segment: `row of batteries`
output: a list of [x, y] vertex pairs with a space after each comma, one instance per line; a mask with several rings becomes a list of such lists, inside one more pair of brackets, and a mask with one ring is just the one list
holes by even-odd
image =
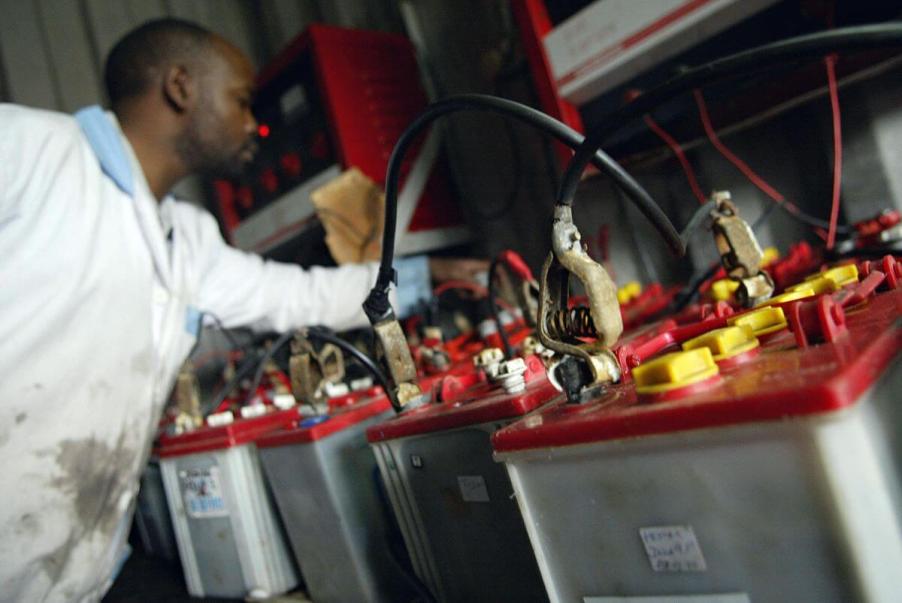
[[[398, 601], [713, 602], [774, 601], [902, 601], [902, 489], [899, 482], [902, 455], [899, 354], [902, 338], [902, 263], [889, 255], [882, 260], [825, 267], [756, 309], [741, 310], [724, 301], [695, 304], [677, 316], [628, 330], [619, 349], [641, 359], [621, 381], [586, 403], [571, 404], [548, 379], [540, 352], [506, 361], [479, 341], [464, 349], [445, 372], [422, 377], [422, 390], [440, 393], [436, 402], [395, 414], [381, 389], [373, 386], [330, 399], [328, 413], [313, 416], [299, 405], [159, 439], [157, 455], [174, 533], [190, 594], [197, 596], [260, 597], [289, 591], [302, 581], [314, 602]], [[650, 300], [636, 286], [621, 291], [624, 318]], [[523, 324], [510, 326], [510, 338], [520, 351], [531, 332]], [[722, 284], [707, 294], [725, 298]]]

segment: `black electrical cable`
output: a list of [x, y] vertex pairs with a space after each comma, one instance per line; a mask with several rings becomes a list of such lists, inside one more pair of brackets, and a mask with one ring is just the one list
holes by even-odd
[[698, 207], [692, 215], [680, 235], [681, 240], [683, 243], [684, 247], [688, 247], [690, 239], [697, 229], [702, 226], [711, 213], [716, 207], [716, 203], [712, 200]]
[[275, 353], [287, 344], [294, 336], [294, 332], [290, 331], [283, 334], [273, 342], [265, 352], [260, 359], [249, 392], [250, 397], [254, 395], [262, 380], [266, 368], [266, 364], [274, 357]]
[[203, 330], [203, 321], [206, 316], [212, 319], [228, 341], [231, 348], [237, 350], [242, 348], [233, 335], [230, 330], [225, 327], [221, 319], [214, 313], [207, 311], [203, 311], [199, 313], [198, 322], [198, 334], [195, 342], [188, 355], [188, 359], [196, 352], [201, 342]]
[[229, 382], [225, 384], [213, 398], [211, 404], [203, 410], [203, 414], [205, 415], [216, 410], [235, 388], [237, 388], [241, 381], [252, 374], [253, 370], [258, 366], [259, 356], [255, 355], [249, 358], [237, 368], [235, 374]]
[[[371, 374], [377, 383], [383, 388], [386, 393], [390, 392], [390, 386], [387, 378], [373, 359], [347, 341], [321, 329], [313, 328], [309, 328], [304, 332], [308, 338], [318, 339], [324, 342], [331, 343], [342, 349], [345, 353], [353, 357], [365, 367]], [[395, 410], [400, 411], [402, 407], [396, 407]]]
[[[408, 149], [427, 126], [437, 118], [450, 113], [466, 110], [495, 112], [522, 121], [539, 128], [571, 147], [577, 148], [583, 140], [583, 136], [557, 120], [535, 109], [514, 101], [486, 95], [470, 94], [452, 97], [432, 104], [413, 122], [407, 127], [398, 140], [390, 157], [386, 178], [385, 193], [386, 200], [381, 263], [376, 283], [364, 304], [364, 310], [372, 324], [393, 317], [388, 298], [389, 286], [395, 279], [393, 261], [397, 219], [397, 199], [402, 161]], [[592, 152], [591, 162], [602, 172], [610, 176], [635, 204], [641, 213], [649, 219], [673, 251], [681, 255], [685, 252], [679, 234], [666, 215], [643, 187], [616, 162], [601, 150]]]
[[609, 136], [631, 121], [639, 118], [677, 95], [715, 82], [760, 72], [776, 66], [837, 52], [861, 50], [892, 46], [902, 46], [902, 23], [884, 23], [833, 29], [782, 40], [740, 52], [687, 70], [635, 99], [609, 115], [589, 135], [576, 151], [566, 167], [557, 198], [558, 204], [570, 204], [575, 196], [583, 171], [594, 156], [595, 152]]
[[498, 267], [503, 263], [500, 257], [496, 256], [491, 262], [488, 271], [488, 302], [490, 311], [497, 328], [502, 343], [505, 359], [511, 359], [513, 355], [512, 347], [506, 333], [504, 324], [502, 323], [496, 299], [496, 280]]

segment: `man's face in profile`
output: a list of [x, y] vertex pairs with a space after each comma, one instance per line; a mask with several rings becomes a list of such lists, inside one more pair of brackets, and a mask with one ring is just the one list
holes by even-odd
[[182, 153], [197, 172], [212, 176], [238, 176], [253, 159], [257, 151], [256, 135], [257, 123], [251, 111], [254, 88], [254, 72], [251, 63], [241, 51], [221, 38], [213, 37], [211, 52], [198, 81], [199, 100], [194, 109], [182, 140]]

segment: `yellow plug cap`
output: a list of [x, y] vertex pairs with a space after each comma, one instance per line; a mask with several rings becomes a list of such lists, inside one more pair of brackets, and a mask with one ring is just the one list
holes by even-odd
[[720, 279], [713, 282], [711, 286], [712, 297], [717, 301], [726, 301], [730, 300], [733, 294], [739, 288], [739, 281], [728, 279]]
[[715, 361], [725, 360], [750, 351], [758, 347], [759, 343], [752, 330], [747, 324], [716, 329], [697, 337], [684, 342], [682, 346], [683, 350], [690, 350], [704, 348], [709, 349]]
[[782, 308], [771, 306], [765, 306], [729, 319], [728, 324], [732, 326], [748, 326], [756, 337], [758, 337], [776, 332], [787, 327], [788, 324]]
[[640, 365], [632, 370], [632, 375], [636, 385], [636, 391], [640, 394], [654, 394], [666, 392], [699, 382], [719, 374], [719, 369], [713, 358], [710, 350], [706, 346], [694, 350], [669, 353]]
[[756, 305], [760, 307], [789, 302], [814, 296], [815, 292], [814, 288], [808, 283], [802, 283], [792, 288], [795, 290], [789, 290], [781, 295], [775, 296]]
[[774, 247], [766, 247], [763, 251], [762, 259], [759, 266], [764, 267], [775, 261], [780, 259], [780, 253], [778, 249]]
[[829, 269], [818, 275], [835, 283], [837, 289], [850, 284], [858, 282], [859, 278], [858, 267], [854, 264], [848, 264]]
[[834, 280], [819, 276], [787, 288], [785, 291], [789, 293], [800, 291], [811, 291], [813, 295], [818, 295], [835, 291], [839, 288]]
[[628, 303], [640, 295], [642, 291], [642, 287], [640, 283], [636, 281], [631, 281], [626, 284], [617, 291], [617, 296], [618, 302], [622, 305]]

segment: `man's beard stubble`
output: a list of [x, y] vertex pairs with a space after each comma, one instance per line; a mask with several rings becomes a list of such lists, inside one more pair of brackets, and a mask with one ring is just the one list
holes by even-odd
[[255, 149], [256, 143], [251, 139], [233, 153], [227, 153], [226, 145], [212, 138], [219, 129], [207, 112], [198, 111], [176, 143], [176, 151], [180, 158], [190, 169], [191, 173], [214, 178], [234, 178], [240, 176], [244, 172], [246, 165], [242, 160], [241, 155], [247, 149]]

